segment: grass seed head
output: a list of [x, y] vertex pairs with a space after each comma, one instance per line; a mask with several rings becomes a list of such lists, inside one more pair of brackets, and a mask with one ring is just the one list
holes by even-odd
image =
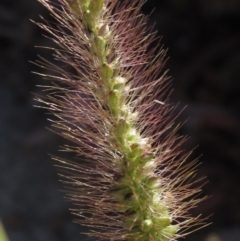
[[55, 3], [49, 0], [37, 0], [49, 10], [56, 21], [53, 25], [49, 23], [36, 23], [43, 29], [48, 32], [60, 49], [55, 49], [54, 56], [56, 60], [71, 67], [73, 71], [67, 71], [65, 67], [59, 67], [44, 60], [36, 62], [44, 69], [51, 70], [54, 74], [42, 75], [51, 81], [51, 86], [45, 86], [46, 97], [36, 99], [55, 117], [52, 123], [55, 131], [72, 142], [72, 146], [65, 146], [65, 151], [75, 153], [77, 157], [81, 156], [83, 160], [69, 161], [53, 157], [61, 163], [65, 183], [70, 186], [68, 198], [78, 205], [74, 212], [79, 218], [80, 223], [91, 228], [88, 235], [104, 240], [153, 241], [167, 241], [174, 240], [188, 233], [189, 228], [200, 226], [205, 222], [198, 217], [194, 218], [189, 215], [189, 210], [195, 206], [201, 200], [193, 197], [200, 192], [199, 188], [192, 187], [191, 181], [194, 175], [195, 162], [186, 163], [187, 155], [181, 154], [180, 146], [184, 140], [176, 136], [177, 128], [173, 128], [174, 117], [168, 99], [168, 92], [169, 82], [165, 72], [159, 76], [165, 61], [165, 51], [161, 48], [151, 46], [156, 39], [156, 35], [148, 30], [146, 26], [147, 18], [139, 12], [144, 1], [138, 0], [127, 1], [109, 0], [59, 0]]

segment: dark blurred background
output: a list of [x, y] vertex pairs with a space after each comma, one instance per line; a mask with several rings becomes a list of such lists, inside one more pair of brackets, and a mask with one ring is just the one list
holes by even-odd
[[[169, 59], [166, 65], [166, 69], [170, 69], [169, 73], [172, 77], [172, 102], [178, 104], [177, 111], [187, 106], [180, 118], [181, 123], [188, 119], [179, 134], [191, 136], [182, 148], [189, 150], [199, 145], [192, 155], [192, 159], [199, 156], [201, 164], [197, 176], [207, 176], [208, 182], [203, 189], [203, 195], [212, 196], [192, 212], [196, 214], [202, 213], [204, 217], [213, 214], [208, 221], [214, 223], [208, 227], [188, 236], [185, 240], [190, 241], [240, 241], [240, 235], [240, 81], [240, 0], [149, 0], [144, 6], [143, 10], [147, 15], [155, 8], [150, 17], [149, 25], [155, 24], [155, 28], [162, 36], [162, 43], [168, 50]], [[39, 93], [40, 89], [35, 86], [42, 83], [41, 78], [31, 73], [37, 68], [28, 62], [34, 61], [39, 53], [51, 61], [51, 53], [34, 47], [35, 46], [53, 46], [50, 40], [43, 37], [43, 32], [28, 19], [40, 20], [39, 15], [48, 18], [48, 13], [41, 5], [34, 0], [1, 0], [0, 5], [0, 217], [3, 221], [11, 241], [72, 241], [85, 239], [78, 233], [83, 229], [72, 222], [73, 217], [69, 213], [68, 208], [70, 204], [64, 200], [61, 184], [48, 154], [56, 154], [59, 146], [64, 140], [44, 128], [49, 125], [45, 111], [34, 107], [33, 93]]]

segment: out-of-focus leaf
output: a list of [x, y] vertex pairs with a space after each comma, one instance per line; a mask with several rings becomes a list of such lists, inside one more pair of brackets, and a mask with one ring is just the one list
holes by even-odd
[[0, 241], [9, 241], [9, 240], [6, 233], [2, 223], [0, 220]]

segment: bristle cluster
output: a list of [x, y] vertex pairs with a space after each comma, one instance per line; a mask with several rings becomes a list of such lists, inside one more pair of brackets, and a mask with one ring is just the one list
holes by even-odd
[[166, 91], [168, 86], [166, 74], [159, 77], [159, 73], [163, 66], [165, 53], [161, 48], [156, 54], [157, 48], [150, 49], [150, 45], [155, 39], [155, 34], [146, 32], [146, 18], [139, 12], [144, 1], [90, 0], [58, 0], [58, 4], [54, 5], [50, 0], [38, 0], [50, 11], [57, 21], [56, 25], [37, 23], [40, 27], [49, 32], [61, 50], [55, 50], [55, 58], [60, 61], [72, 67], [73, 71], [69, 72], [45, 61], [38, 61], [37, 64], [54, 72], [53, 76], [41, 74], [55, 83], [51, 86], [44, 86], [48, 98], [36, 98], [56, 117], [52, 124], [59, 134], [75, 143], [75, 146], [65, 146], [65, 151], [72, 152], [83, 159], [72, 162], [56, 158], [68, 172], [65, 176], [65, 182], [75, 189], [69, 193], [69, 197], [78, 207], [73, 212], [80, 217], [78, 222], [90, 227], [89, 235], [104, 240], [150, 241], [170, 241], [186, 234], [188, 229], [202, 224], [200, 220], [189, 216], [188, 211], [200, 201], [191, 197], [200, 190], [192, 188], [190, 180], [194, 173], [195, 161], [188, 165], [184, 164], [187, 155], [182, 155], [179, 147], [184, 139], [177, 140], [176, 131], [173, 127], [172, 110], [168, 103]]

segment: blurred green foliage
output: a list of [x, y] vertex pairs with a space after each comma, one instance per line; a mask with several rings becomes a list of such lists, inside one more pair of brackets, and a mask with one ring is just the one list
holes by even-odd
[[0, 220], [0, 241], [9, 241], [9, 240], [6, 233], [2, 223]]

